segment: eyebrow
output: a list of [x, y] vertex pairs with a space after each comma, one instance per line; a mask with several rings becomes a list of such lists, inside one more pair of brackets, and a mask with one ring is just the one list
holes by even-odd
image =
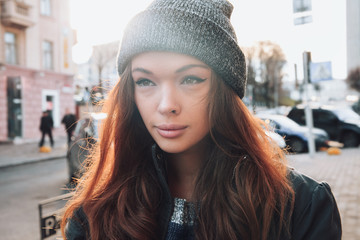
[[152, 74], [150, 75], [154, 74], [150, 71], [143, 68], [136, 68], [131, 71], [133, 72], [143, 72], [141, 73]]
[[176, 73], [179, 73], [187, 70], [191, 68], [195, 68], [198, 67], [202, 68], [209, 69], [209, 67], [205, 65], [199, 64], [190, 64], [185, 66], [184, 66], [177, 70], [176, 69]]
[[[209, 67], [205, 65], [199, 64], [190, 64], [185, 66], [184, 66], [180, 68], [177, 71], [176, 69], [176, 73], [184, 72], [185, 71], [189, 69], [198, 67], [206, 69], [209, 69]], [[132, 72], [141, 72], [143, 73], [152, 75], [153, 73], [150, 71], [140, 67], [133, 69]]]

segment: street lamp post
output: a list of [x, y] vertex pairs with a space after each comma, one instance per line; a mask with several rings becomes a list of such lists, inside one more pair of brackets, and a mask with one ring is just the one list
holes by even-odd
[[311, 53], [309, 52], [304, 52], [303, 55], [304, 76], [305, 92], [305, 110], [306, 124], [308, 128], [308, 148], [310, 157], [313, 157], [315, 152], [315, 144], [312, 131], [313, 127], [313, 120], [312, 111], [310, 107], [309, 100], [309, 91], [308, 87], [309, 83], [309, 64], [311, 60]]

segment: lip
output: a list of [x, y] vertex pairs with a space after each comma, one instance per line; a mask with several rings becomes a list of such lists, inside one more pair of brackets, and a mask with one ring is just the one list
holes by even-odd
[[182, 135], [185, 131], [187, 127], [188, 126], [183, 125], [169, 124], [163, 124], [155, 127], [157, 131], [159, 134], [160, 135], [165, 138], [176, 138]]

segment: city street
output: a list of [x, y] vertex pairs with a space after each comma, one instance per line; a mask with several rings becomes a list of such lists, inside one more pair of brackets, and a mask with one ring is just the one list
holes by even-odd
[[319, 181], [324, 181], [328, 182], [332, 189], [338, 205], [342, 220], [343, 235], [342, 240], [360, 240], [360, 148], [342, 150], [341, 155], [329, 155], [325, 152], [319, 152], [315, 154], [314, 158], [309, 158], [307, 154], [301, 154], [289, 156], [289, 164], [299, 171]]
[[38, 203], [42, 200], [57, 196], [63, 193], [67, 178], [67, 173], [66, 158], [39, 162], [16, 166], [17, 167], [0, 168], [0, 231], [1, 235], [0, 239], [5, 240], [17, 240], [21, 239], [32, 240], [40, 240], [40, 235], [39, 218]]
[[[66, 158], [53, 160], [31, 163], [10, 167], [0, 168], [0, 231], [2, 240], [16, 240], [20, 239], [35, 240], [40, 239], [38, 204], [42, 200], [63, 194], [64, 192], [67, 176]], [[288, 155], [289, 164], [301, 172], [314, 178], [319, 181], [325, 181], [329, 183], [337, 201], [342, 218], [343, 228], [343, 240], [360, 240], [360, 148], [342, 150], [341, 155], [329, 155], [325, 152], [317, 152], [313, 158], [310, 158], [308, 154]]]

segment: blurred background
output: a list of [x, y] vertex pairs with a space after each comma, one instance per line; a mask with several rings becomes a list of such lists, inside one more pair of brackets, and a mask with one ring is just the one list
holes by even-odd
[[[79, 168], [72, 164], [75, 156], [86, 156], [87, 152], [80, 151], [83, 137], [97, 137], [96, 126], [105, 116], [99, 116], [99, 102], [107, 97], [108, 92], [118, 80], [116, 68], [116, 57], [121, 37], [127, 22], [138, 12], [147, 7], [149, 0], [0, 0], [0, 227], [1, 239], [54, 239], [59, 233], [55, 226], [58, 219], [53, 218], [53, 212], [62, 206], [61, 199], [45, 200], [67, 193], [72, 186], [70, 179]], [[330, 183], [336, 196], [343, 219], [344, 239], [360, 239], [360, 147], [360, 1], [356, 0], [251, 0], [233, 0], [234, 10], [231, 19], [237, 35], [239, 44], [247, 58], [248, 83], [244, 102], [252, 112], [271, 126], [273, 133], [268, 135], [281, 146], [289, 150], [289, 160], [291, 164], [320, 181], [324, 180]], [[43, 111], [47, 111], [53, 122], [52, 134], [55, 144], [47, 149], [38, 151], [42, 132], [38, 130]], [[64, 127], [63, 117], [70, 112], [79, 121], [71, 139], [71, 143], [67, 143], [67, 133]], [[42, 207], [50, 203], [54, 204], [49, 214], [45, 214]], [[88, 118], [94, 120], [95, 124], [89, 128]], [[76, 150], [72, 150], [67, 146], [77, 146]], [[45, 146], [51, 145], [45, 137]]]

